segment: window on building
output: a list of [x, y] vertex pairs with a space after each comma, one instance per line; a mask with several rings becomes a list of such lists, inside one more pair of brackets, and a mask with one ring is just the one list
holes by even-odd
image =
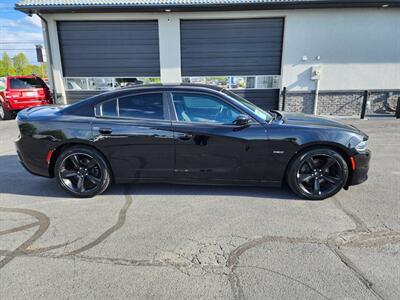
[[65, 86], [66, 90], [88, 90], [88, 85], [87, 78], [66, 78], [65, 82]]
[[88, 78], [88, 86], [89, 90], [92, 90], [105, 91], [113, 89], [114, 85], [114, 79], [112, 78], [108, 78], [94, 77], [92, 78]]
[[87, 91], [85, 90], [94, 91], [103, 91], [112, 90], [116, 88], [132, 86], [144, 84], [160, 83], [160, 77], [131, 77], [127, 78], [117, 77], [64, 77], [65, 89], [69, 91]]
[[182, 82], [186, 83], [190, 83], [207, 84], [219, 86], [230, 89], [280, 89], [281, 79], [280, 75], [257, 75], [255, 76], [208, 76], [186, 77], [182, 77]]

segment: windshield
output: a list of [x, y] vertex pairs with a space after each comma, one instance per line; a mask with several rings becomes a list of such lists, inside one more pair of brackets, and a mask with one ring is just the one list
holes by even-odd
[[251, 102], [245, 99], [229, 90], [223, 89], [222, 92], [239, 102], [244, 105], [259, 117], [268, 122], [270, 122], [273, 118], [273, 116], [269, 113], [260, 108]]

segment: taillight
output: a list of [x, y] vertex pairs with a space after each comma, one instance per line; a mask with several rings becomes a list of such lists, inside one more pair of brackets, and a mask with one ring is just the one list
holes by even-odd
[[6, 97], [9, 98], [18, 98], [22, 97], [22, 92], [12, 91], [6, 91], [5, 94]]
[[54, 149], [50, 149], [47, 154], [46, 156], [46, 160], [47, 164], [50, 164], [52, 155], [54, 151]]

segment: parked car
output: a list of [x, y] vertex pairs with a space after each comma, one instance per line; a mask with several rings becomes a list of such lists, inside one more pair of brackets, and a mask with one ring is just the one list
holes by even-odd
[[44, 81], [40, 78], [32, 75], [33, 76], [9, 76], [0, 78], [0, 119], [5, 120], [12, 118], [13, 114], [23, 109], [35, 106], [50, 104], [52, 103], [51, 93]]
[[189, 85], [158, 85], [125, 88], [105, 93], [65, 107], [50, 106], [26, 109], [18, 114], [17, 118], [20, 134], [16, 142], [17, 152], [21, 162], [31, 173], [48, 177], [55, 177], [62, 188], [78, 197], [90, 197], [105, 191], [112, 181], [117, 183], [136, 182], [160, 182], [280, 186], [286, 182], [297, 195], [305, 198], [318, 200], [332, 196], [344, 188], [364, 182], [367, 178], [370, 155], [367, 145], [368, 136], [356, 128], [328, 119], [300, 114], [275, 111], [268, 112], [222, 87]]

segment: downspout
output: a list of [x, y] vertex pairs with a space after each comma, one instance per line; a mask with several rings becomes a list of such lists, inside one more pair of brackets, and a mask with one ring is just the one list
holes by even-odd
[[55, 84], [53, 70], [53, 65], [52, 52], [51, 48], [50, 39], [48, 31], [48, 23], [46, 19], [39, 13], [36, 12], [36, 15], [42, 20], [45, 25], [44, 31], [45, 33], [46, 45], [47, 51], [46, 56], [48, 60], [48, 74], [51, 84], [51, 91], [54, 98], [54, 102], [56, 105], [57, 101], [57, 94], [55, 88]]
[[320, 79], [316, 79], [315, 81], [316, 87], [315, 91], [314, 108], [314, 115], [317, 115], [318, 113], [318, 103], [319, 91]]
[[315, 81], [316, 88], [315, 89], [314, 109], [313, 111], [314, 115], [317, 115], [318, 113], [318, 100], [320, 87], [321, 71], [321, 66], [313, 66], [311, 70], [311, 80]]

